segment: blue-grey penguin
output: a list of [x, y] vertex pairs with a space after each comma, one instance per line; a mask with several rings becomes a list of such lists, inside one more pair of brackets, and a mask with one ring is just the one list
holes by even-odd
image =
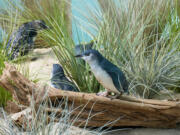
[[104, 57], [96, 50], [90, 49], [92, 50], [88, 50], [81, 54], [75, 56], [78, 57], [79, 57], [85, 60], [90, 66], [91, 70], [95, 76], [96, 78], [99, 82], [107, 91], [103, 96], [109, 96], [109, 92], [112, 92], [116, 94], [114, 97], [115, 98], [119, 96], [123, 93], [125, 92], [128, 93], [128, 83], [124, 74], [118, 67], [109, 61]]
[[43, 20], [33, 20], [35, 21], [27, 22], [25, 23], [20, 26], [17, 31], [13, 32], [9, 39], [9, 40], [6, 47], [7, 55], [10, 60], [12, 60], [18, 57], [18, 56], [22, 56], [27, 54], [28, 52], [34, 48], [34, 43], [36, 35], [37, 37], [37, 32], [40, 30], [49, 28], [45, 23]]
[[78, 88], [76, 87], [74, 83], [68, 80], [65, 75], [64, 72], [63, 68], [58, 64], [53, 64], [51, 81], [51, 86], [58, 89], [72, 91], [79, 92]]
[[94, 43], [92, 40], [90, 43], [86, 44], [85, 45], [81, 44], [76, 45], [74, 51], [75, 51], [75, 55], [79, 55], [83, 53], [84, 51], [92, 49], [92, 48], [94, 44]]

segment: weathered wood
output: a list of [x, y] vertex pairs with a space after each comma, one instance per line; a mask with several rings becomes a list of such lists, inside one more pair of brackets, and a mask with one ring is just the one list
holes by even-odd
[[21, 106], [12, 101], [8, 101], [5, 107], [4, 108], [5, 112], [9, 114], [17, 113], [27, 108], [25, 106]]
[[27, 108], [22, 111], [17, 113], [15, 113], [10, 115], [10, 117], [14, 122], [16, 125], [16, 126], [21, 127], [22, 127], [22, 128], [27, 130], [32, 128], [33, 117], [32, 110], [31, 108]]
[[[55, 107], [55, 103], [67, 99], [68, 105], [74, 110], [71, 114], [71, 118], [75, 118], [78, 114], [78, 119], [73, 125], [79, 125], [83, 126], [87, 124], [87, 126], [100, 127], [109, 122], [113, 123], [106, 126], [140, 126], [147, 127], [166, 128], [170, 128], [175, 127], [180, 121], [180, 101], [167, 101], [143, 99], [138, 99], [134, 97], [127, 96], [123, 96], [119, 99], [114, 99], [112, 100], [108, 98], [104, 97], [96, 96], [95, 94], [91, 94], [76, 92], [72, 92], [60, 90], [47, 86], [41, 87], [30, 81], [18, 72], [16, 70], [13, 66], [6, 64], [6, 68], [3, 72], [2, 76], [0, 78], [0, 85], [5, 88], [12, 93], [15, 100], [24, 105], [29, 105], [32, 100], [36, 100], [36, 106], [43, 101], [46, 95], [51, 100], [52, 106], [44, 109], [49, 113], [56, 112], [58, 117], [62, 112], [62, 108]], [[86, 123], [88, 117], [88, 123]]]
[[29, 80], [27, 79], [22, 75], [18, 72], [17, 72], [16, 68], [10, 65], [6, 64], [5, 70], [3, 72], [2, 76], [0, 78], [0, 85], [10, 92], [13, 96], [13, 99], [17, 101], [19, 103], [25, 105], [29, 105], [31, 101], [31, 95], [36, 95], [35, 92], [38, 92], [39, 87]]

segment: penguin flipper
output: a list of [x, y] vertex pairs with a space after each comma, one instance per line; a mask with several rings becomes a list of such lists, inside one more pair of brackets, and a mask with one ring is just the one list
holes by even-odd
[[[123, 92], [129, 91], [128, 90], [128, 84], [124, 74], [123, 73], [120, 69], [113, 64], [112, 65], [109, 61], [107, 62], [107, 61], [102, 64], [103, 66], [103, 68], [108, 74], [110, 76], [112, 80], [114, 85], [118, 91]], [[112, 68], [109, 68], [110, 67]]]

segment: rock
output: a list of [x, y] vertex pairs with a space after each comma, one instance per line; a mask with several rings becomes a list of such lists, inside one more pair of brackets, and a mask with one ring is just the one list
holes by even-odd
[[14, 102], [12, 101], [7, 101], [7, 104], [4, 109], [5, 109], [5, 110], [8, 114], [20, 112], [20, 111], [23, 109]]

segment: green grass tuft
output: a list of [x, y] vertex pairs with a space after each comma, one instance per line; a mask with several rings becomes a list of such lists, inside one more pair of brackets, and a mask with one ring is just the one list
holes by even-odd
[[[9, 92], [2, 87], [0, 85], [0, 106], [5, 106], [7, 102], [7, 101], [12, 99], [12, 97], [10, 93], [11, 92]], [[3, 37], [3, 41], [0, 45], [0, 76], [1, 76], [5, 67], [5, 62], [6, 58], [3, 47], [6, 42], [6, 41]]]

